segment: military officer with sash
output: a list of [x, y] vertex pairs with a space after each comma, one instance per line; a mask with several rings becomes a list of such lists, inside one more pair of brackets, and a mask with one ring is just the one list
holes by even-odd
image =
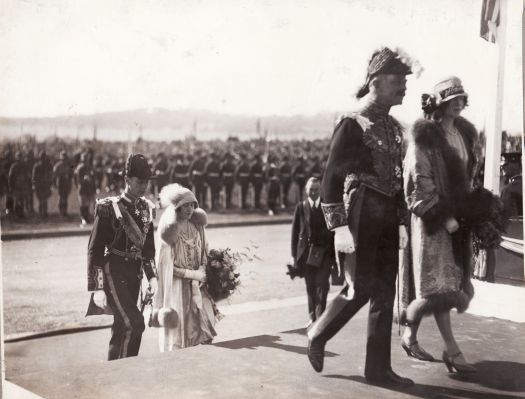
[[154, 263], [155, 250], [153, 221], [155, 205], [144, 197], [152, 174], [146, 158], [139, 154], [130, 154], [125, 167], [125, 190], [120, 196], [104, 198], [96, 203], [95, 218], [88, 246], [88, 291], [94, 291], [87, 315], [107, 313], [115, 315], [109, 347], [108, 361], [138, 355], [142, 334], [145, 328], [143, 316], [137, 307], [143, 274], [146, 275], [151, 293], [155, 293], [157, 289], [156, 269]]

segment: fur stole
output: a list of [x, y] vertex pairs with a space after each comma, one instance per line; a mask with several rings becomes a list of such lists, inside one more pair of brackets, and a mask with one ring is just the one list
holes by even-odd
[[[162, 215], [159, 223], [158, 230], [159, 234], [163, 241], [169, 244], [174, 242], [177, 234], [177, 230], [179, 225], [177, 218], [177, 213], [174, 206], [168, 206]], [[200, 230], [207, 225], [207, 215], [205, 211], [200, 208], [196, 208], [191, 218], [190, 217], [190, 222], [197, 226]]]
[[470, 182], [473, 177], [476, 163], [477, 141], [477, 132], [474, 126], [464, 118], [459, 117], [455, 120], [455, 125], [463, 138], [468, 155], [467, 168], [466, 172], [458, 154], [448, 143], [445, 137], [445, 132], [437, 122], [425, 119], [421, 119], [415, 122], [412, 129], [412, 139], [419, 151], [424, 151], [430, 154], [430, 159], [433, 169], [438, 169], [437, 172], [444, 177], [445, 187], [440, 188], [438, 205], [431, 211], [427, 217], [428, 224], [441, 224], [445, 214], [451, 214], [460, 217], [464, 215], [469, 206], [466, 200], [470, 190]]

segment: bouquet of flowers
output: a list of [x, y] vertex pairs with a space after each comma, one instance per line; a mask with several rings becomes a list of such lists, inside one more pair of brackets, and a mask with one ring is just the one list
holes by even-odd
[[240, 283], [238, 268], [241, 262], [241, 254], [234, 252], [229, 248], [224, 249], [213, 249], [208, 252], [208, 261], [206, 267], [206, 287], [212, 299], [216, 301], [227, 298], [236, 291]]
[[502, 240], [501, 235], [506, 230], [507, 218], [504, 211], [504, 207], [503, 203], [499, 197], [493, 194], [488, 190], [482, 187], [476, 187], [470, 195], [469, 201], [467, 202], [469, 207], [466, 218], [466, 222], [473, 232], [473, 242], [475, 255], [479, 254], [480, 250], [484, 250], [496, 247]]

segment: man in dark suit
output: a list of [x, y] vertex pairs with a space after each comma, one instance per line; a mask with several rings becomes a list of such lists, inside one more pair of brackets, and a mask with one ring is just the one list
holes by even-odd
[[[335, 263], [335, 256], [333, 242], [334, 237], [327, 227], [320, 204], [320, 180], [312, 176], [308, 181], [305, 188], [307, 199], [298, 203], [296, 207], [292, 227], [291, 248], [294, 266], [298, 269], [305, 279], [308, 301], [308, 309], [311, 323], [315, 321], [325, 310], [329, 286], [329, 279], [332, 267]], [[316, 250], [318, 255], [315, 260]]]

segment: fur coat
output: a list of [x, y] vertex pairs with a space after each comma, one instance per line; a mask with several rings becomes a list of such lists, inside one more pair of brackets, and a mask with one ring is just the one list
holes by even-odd
[[469, 208], [468, 199], [477, 163], [477, 132], [473, 125], [462, 117], [456, 119], [455, 124], [467, 149], [468, 157], [465, 167], [456, 150], [449, 145], [444, 131], [437, 122], [426, 120], [417, 120], [413, 127], [412, 135], [404, 161], [404, 186], [406, 202], [411, 213], [410, 230], [410, 243], [400, 257], [399, 289], [398, 293], [401, 305], [398, 309], [401, 321], [416, 322], [424, 315], [437, 311], [446, 311], [456, 307], [459, 313], [466, 310], [473, 295], [473, 289], [470, 279], [473, 261], [471, 232], [463, 225], [455, 234], [449, 234], [444, 227], [444, 223], [448, 218], [453, 217], [460, 222], [467, 214]]
[[[162, 309], [173, 309], [177, 312], [178, 324], [175, 328], [160, 327], [159, 344], [161, 352], [194, 345], [209, 341], [216, 335], [214, 328], [215, 320], [215, 313], [214, 304], [204, 288], [199, 289], [197, 281], [174, 277], [174, 245], [176, 245], [179, 226], [174, 206], [168, 206], [160, 219], [158, 229], [159, 243], [157, 247], [156, 260], [158, 275], [158, 290], [153, 300], [153, 308], [158, 311]], [[197, 229], [201, 238], [201, 249], [200, 264], [206, 264], [206, 241], [204, 228], [207, 223], [207, 215], [202, 209], [196, 208], [190, 220]]]

